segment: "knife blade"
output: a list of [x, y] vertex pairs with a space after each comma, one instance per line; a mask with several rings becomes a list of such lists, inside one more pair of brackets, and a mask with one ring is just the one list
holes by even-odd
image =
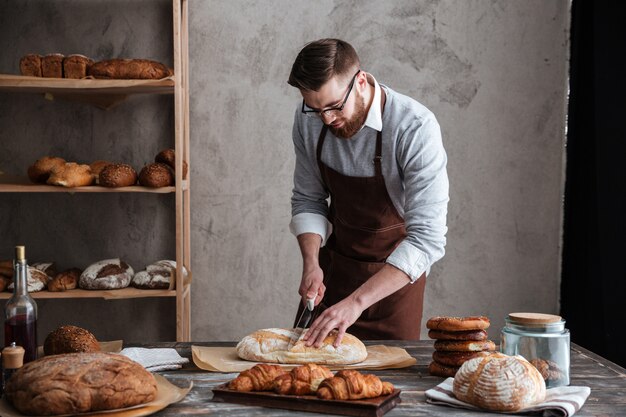
[[311, 298], [307, 298], [307, 302], [295, 326], [294, 333], [290, 339], [288, 345], [287, 350], [290, 350], [293, 346], [302, 336], [302, 335], [308, 326], [311, 319], [313, 315], [313, 311], [315, 307], [315, 303], [316, 295]]

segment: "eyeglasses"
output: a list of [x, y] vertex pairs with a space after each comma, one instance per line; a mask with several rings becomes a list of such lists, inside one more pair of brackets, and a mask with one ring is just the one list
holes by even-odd
[[339, 113], [341, 113], [349, 97], [354, 85], [356, 77], [361, 70], [359, 69], [354, 75], [349, 85], [348, 90], [343, 101], [341, 105], [322, 110], [313, 109], [307, 106], [304, 100], [302, 102], [302, 112], [307, 116], [311, 117], [318, 116], [316, 117], [328, 116], [338, 116]]

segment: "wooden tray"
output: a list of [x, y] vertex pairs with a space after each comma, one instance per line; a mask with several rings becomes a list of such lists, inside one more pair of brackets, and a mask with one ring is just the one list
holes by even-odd
[[361, 417], [382, 416], [401, 402], [399, 395], [402, 390], [396, 389], [388, 395], [370, 399], [348, 401], [344, 400], [328, 400], [320, 399], [314, 396], [297, 396], [281, 395], [271, 392], [241, 392], [228, 389], [225, 383], [213, 389], [213, 402], [225, 402], [256, 406], [332, 414], [344, 415]]

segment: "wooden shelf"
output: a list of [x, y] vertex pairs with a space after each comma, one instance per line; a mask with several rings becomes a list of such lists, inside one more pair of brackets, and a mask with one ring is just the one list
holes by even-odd
[[[83, 193], [156, 193], [160, 194], [169, 193], [174, 193], [176, 190], [174, 186], [155, 188], [151, 188], [137, 185], [133, 186], [115, 188], [111, 188], [99, 186], [68, 187], [40, 184], [35, 184], [30, 182], [27, 177], [10, 176], [6, 175], [0, 175], [0, 193], [5, 192], [32, 192]], [[182, 185], [183, 190], [187, 190], [188, 182], [185, 180]]]
[[[127, 287], [122, 289], [112, 290], [89, 290], [77, 289], [60, 292], [56, 292], [42, 291], [29, 293], [35, 299], [59, 299], [82, 298], [124, 299], [135, 298], [158, 297], [176, 297], [176, 290], [150, 290]], [[12, 292], [1, 292], [0, 299], [7, 299], [11, 297]]]
[[175, 81], [171, 78], [159, 80], [127, 80], [81, 79], [47, 78], [26, 76], [7, 74], [0, 74], [0, 91], [5, 92], [36, 93], [67, 94], [121, 94], [125, 95], [134, 94], [174, 94]]

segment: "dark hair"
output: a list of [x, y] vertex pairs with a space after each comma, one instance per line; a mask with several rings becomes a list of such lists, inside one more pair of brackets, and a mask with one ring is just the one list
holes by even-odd
[[360, 67], [360, 60], [354, 48], [347, 42], [337, 39], [326, 38], [308, 43], [299, 53], [292, 66], [291, 72], [287, 83], [301, 90], [318, 91], [326, 82], [336, 75], [342, 75], [351, 73]]

